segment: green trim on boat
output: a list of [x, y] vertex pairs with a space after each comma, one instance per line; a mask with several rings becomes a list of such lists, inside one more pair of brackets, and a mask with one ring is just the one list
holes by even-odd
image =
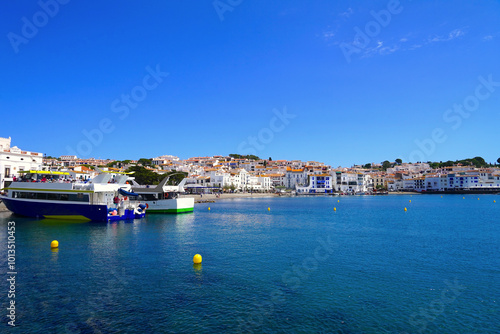
[[160, 210], [148, 209], [147, 208], [146, 213], [182, 213], [193, 212], [194, 208], [181, 208], [179, 209], [158, 209]]

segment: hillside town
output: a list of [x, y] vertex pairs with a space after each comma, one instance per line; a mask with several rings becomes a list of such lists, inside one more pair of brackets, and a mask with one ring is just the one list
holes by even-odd
[[85, 181], [94, 177], [98, 172], [97, 168], [104, 171], [116, 172], [125, 171], [134, 166], [142, 166], [148, 170], [160, 174], [165, 174], [173, 171], [188, 173], [185, 188], [190, 193], [232, 192], [292, 192], [298, 195], [304, 195], [336, 193], [349, 194], [371, 194], [391, 192], [500, 192], [500, 170], [498, 166], [480, 167], [458, 163], [454, 165], [433, 168], [430, 163], [405, 163], [400, 160], [388, 164], [376, 163], [347, 167], [333, 167], [317, 161], [254, 159], [233, 154], [229, 156], [195, 157], [184, 159], [170, 155], [165, 155], [148, 159], [117, 161], [108, 159], [82, 158], [73, 155], [65, 155], [57, 158], [45, 156], [43, 153], [26, 151], [11, 145], [11, 138], [0, 138], [0, 188], [4, 188], [18, 177], [20, 172], [32, 170], [49, 171], [68, 171], [73, 179]]

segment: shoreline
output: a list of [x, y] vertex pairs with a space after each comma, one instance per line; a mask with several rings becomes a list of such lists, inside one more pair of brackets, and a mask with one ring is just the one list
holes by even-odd
[[[222, 193], [219, 198], [214, 194], [203, 194], [203, 197], [197, 194], [181, 195], [182, 198], [194, 198], [196, 204], [208, 203], [213, 201], [231, 199], [254, 198], [274, 198], [307, 197], [325, 197], [325, 195], [325, 194], [298, 195], [300, 196], [286, 194], [280, 196], [274, 193]], [[389, 192], [388, 195], [423, 195], [422, 193], [416, 192]], [[385, 196], [383, 195], [340, 195], [336, 194], [334, 195], [328, 194], [326, 196], [330, 197], [359, 196]]]
[[[194, 198], [196, 204], [200, 204], [207, 201], [210, 202], [220, 200], [229, 199], [252, 198], [268, 198], [281, 197], [276, 194], [272, 193], [222, 193], [219, 198], [214, 194], [203, 194], [203, 196], [191, 194], [187, 195], [181, 195], [180, 198]], [[280, 196], [283, 197], [290, 197], [288, 196]]]
[[4, 203], [2, 202], [0, 202], [0, 212], [5, 212], [9, 211], [6, 207]]

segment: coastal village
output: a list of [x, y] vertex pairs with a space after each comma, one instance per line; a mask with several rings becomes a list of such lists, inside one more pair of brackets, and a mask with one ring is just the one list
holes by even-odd
[[[500, 166], [482, 167], [457, 163], [451, 166], [432, 168], [431, 163], [406, 163], [399, 160], [388, 164], [376, 163], [346, 167], [334, 167], [314, 161], [259, 159], [255, 160], [244, 157], [227, 156], [195, 157], [183, 159], [169, 154], [148, 159], [150, 163], [143, 165], [146, 169], [159, 174], [165, 174], [174, 171], [188, 173], [184, 188], [190, 193], [235, 192], [264, 192], [293, 193], [299, 195], [307, 195], [335, 193], [350, 194], [372, 194], [392, 192], [472, 192], [495, 193], [500, 191]], [[61, 156], [57, 158], [47, 157], [42, 153], [27, 151], [11, 145], [11, 138], [0, 138], [0, 188], [4, 188], [18, 177], [20, 172], [32, 170], [45, 171], [68, 171], [74, 180], [89, 180], [98, 174], [96, 167], [102, 170], [112, 172], [122, 172], [133, 166], [142, 165], [140, 161], [136, 160], [117, 161], [108, 159], [82, 158], [72, 155]]]

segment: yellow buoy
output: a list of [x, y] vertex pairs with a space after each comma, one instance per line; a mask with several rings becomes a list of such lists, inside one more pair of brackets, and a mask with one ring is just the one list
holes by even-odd
[[268, 207], [268, 211], [270, 211], [270, 207]]
[[339, 200], [338, 201], [339, 203]]
[[58, 248], [59, 243], [58, 242], [57, 240], [53, 240], [51, 243], [51, 248]]
[[495, 203], [496, 203], [496, 200], [492, 201]]
[[407, 211], [407, 208], [405, 206], [404, 211]]
[[197, 255], [194, 255], [193, 259], [193, 263], [196, 264], [200, 264], [202, 261], [202, 256], [199, 254], [195, 254]]
[[480, 198], [477, 199], [480, 200]]
[[462, 198], [465, 199], [465, 197]]
[[442, 195], [441, 198], [443, 197]]
[[334, 211], [336, 211], [336, 207], [334, 207]]
[[409, 203], [411, 203], [411, 200], [409, 200]]
[[208, 207], [208, 211], [212, 210], [210, 209], [212, 208]]

